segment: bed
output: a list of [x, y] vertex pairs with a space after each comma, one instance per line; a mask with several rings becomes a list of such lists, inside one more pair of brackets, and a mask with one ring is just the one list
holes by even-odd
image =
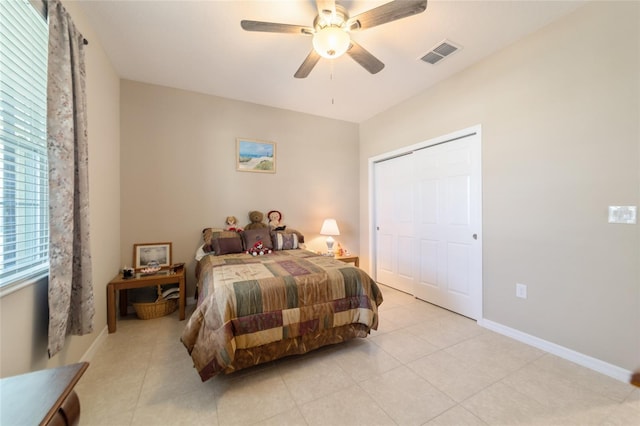
[[242, 249], [260, 237], [260, 242], [270, 240], [264, 244], [266, 254], [255, 256], [239, 251], [237, 243], [221, 239], [212, 244], [211, 251], [200, 258], [197, 267], [198, 288], [197, 307], [188, 321], [181, 337], [202, 380], [205, 381], [221, 373], [228, 373], [291, 355], [303, 354], [323, 346], [335, 344], [358, 337], [366, 337], [378, 324], [378, 307], [382, 302], [382, 295], [376, 283], [364, 271], [349, 264], [299, 248], [296, 237], [289, 234], [270, 233], [268, 238], [262, 230], [256, 238], [256, 232], [246, 231], [239, 235]]

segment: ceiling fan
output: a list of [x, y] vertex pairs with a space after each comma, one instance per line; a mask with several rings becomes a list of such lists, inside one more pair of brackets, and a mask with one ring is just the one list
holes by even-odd
[[376, 74], [384, 68], [385, 64], [349, 37], [349, 33], [370, 28], [400, 19], [424, 12], [427, 6], [427, 0], [395, 0], [364, 12], [353, 17], [349, 17], [348, 11], [334, 0], [316, 0], [318, 13], [313, 22], [313, 27], [288, 24], [247, 20], [241, 20], [241, 27], [247, 31], [285, 33], [312, 36], [313, 48], [294, 75], [297, 79], [307, 77], [321, 57], [330, 58], [336, 58], [345, 53], [372, 74]]

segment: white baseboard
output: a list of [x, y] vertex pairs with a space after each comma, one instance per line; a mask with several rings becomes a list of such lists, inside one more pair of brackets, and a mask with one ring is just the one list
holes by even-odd
[[631, 376], [632, 372], [606, 362], [575, 351], [517, 330], [486, 319], [480, 319], [477, 323], [481, 326], [547, 352], [620, 381], [628, 383]]
[[105, 326], [98, 336], [83, 355], [80, 360], [80, 362], [90, 362], [93, 358], [106, 338], [108, 334], [108, 328], [109, 327]]

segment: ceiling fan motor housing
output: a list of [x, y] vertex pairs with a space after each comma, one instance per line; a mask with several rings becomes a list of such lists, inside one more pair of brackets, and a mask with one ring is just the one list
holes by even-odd
[[329, 10], [324, 10], [315, 17], [313, 24], [314, 28], [318, 31], [325, 27], [332, 26], [338, 27], [344, 29], [344, 25], [347, 21], [349, 17], [348, 13], [344, 7], [336, 3], [335, 8], [335, 13]]

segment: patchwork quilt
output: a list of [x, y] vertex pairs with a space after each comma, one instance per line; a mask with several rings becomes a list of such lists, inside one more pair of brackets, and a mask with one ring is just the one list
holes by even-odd
[[276, 251], [267, 255], [255, 257], [247, 254], [209, 255], [199, 260], [198, 307], [187, 323], [181, 339], [190, 354], [202, 380], [206, 380], [221, 372], [226, 373], [288, 355], [304, 353], [324, 345], [336, 343], [355, 337], [364, 337], [378, 325], [378, 307], [382, 302], [382, 296], [376, 283], [364, 271], [349, 264], [304, 250]]

